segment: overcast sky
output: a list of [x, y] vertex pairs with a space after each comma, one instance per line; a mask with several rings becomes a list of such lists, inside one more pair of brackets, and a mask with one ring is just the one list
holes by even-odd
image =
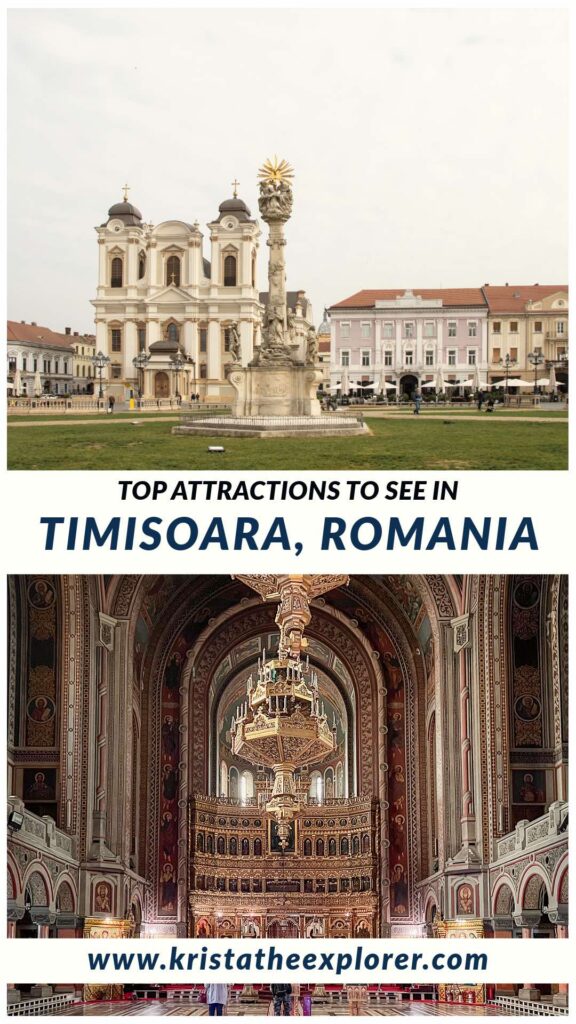
[[[103, 222], [127, 180], [131, 198], [148, 222], [175, 218], [206, 225], [239, 178], [241, 196], [257, 216], [256, 168], [268, 156], [286, 157], [295, 167], [293, 216], [287, 227], [288, 287], [307, 289], [318, 323], [324, 307], [362, 288], [409, 288], [514, 283], [561, 283], [567, 279], [568, 15], [561, 10], [145, 10], [58, 10], [12, 11], [9, 15], [9, 318], [38, 322], [57, 330], [92, 331], [98, 255], [94, 226]], [[266, 245], [260, 245], [260, 288], [266, 288]]]

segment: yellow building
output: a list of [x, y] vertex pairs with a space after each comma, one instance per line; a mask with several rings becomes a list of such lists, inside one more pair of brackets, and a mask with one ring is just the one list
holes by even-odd
[[[502, 286], [485, 285], [482, 289], [488, 305], [488, 383], [500, 381], [506, 376], [532, 381], [548, 379], [553, 365], [557, 383], [567, 385], [568, 319], [568, 289], [567, 285], [531, 286], [506, 285]], [[530, 359], [531, 354], [542, 359], [536, 362]]]
[[95, 369], [91, 359], [96, 353], [95, 335], [72, 332], [70, 327], [65, 327], [65, 334], [70, 336], [70, 342], [75, 351], [74, 364], [74, 391], [80, 394], [85, 393], [92, 394], [94, 389]]

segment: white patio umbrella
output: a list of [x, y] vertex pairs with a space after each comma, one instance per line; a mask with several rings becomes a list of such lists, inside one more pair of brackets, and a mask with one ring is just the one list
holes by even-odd
[[476, 363], [473, 378], [473, 386], [476, 390], [480, 390], [480, 381], [478, 365]]
[[349, 379], [348, 370], [345, 366], [343, 369], [341, 383], [341, 391], [343, 395], [347, 395], [349, 392]]
[[42, 394], [42, 385], [41, 378], [39, 370], [36, 370], [34, 377], [34, 394], [38, 399]]
[[457, 386], [464, 387], [473, 387], [474, 385], [474, 380], [471, 378], [460, 382], [458, 382]]
[[424, 383], [420, 386], [423, 388], [436, 388], [437, 386], [437, 382], [435, 381], [429, 381]]
[[17, 367], [14, 373], [13, 392], [16, 397], [21, 396], [22, 392], [22, 386], [21, 371]]
[[536, 381], [536, 385], [539, 386], [548, 386], [550, 382], [549, 378], [544, 377], [542, 378], [538, 378]]
[[398, 385], [392, 382], [386, 381], [384, 381], [382, 387], [387, 390], [396, 390], [398, 389]]
[[508, 378], [508, 387], [533, 387], [533, 383], [519, 378]]
[[436, 382], [436, 388], [438, 392], [443, 392], [445, 389], [445, 384], [442, 370], [443, 369], [439, 368], [437, 373]]

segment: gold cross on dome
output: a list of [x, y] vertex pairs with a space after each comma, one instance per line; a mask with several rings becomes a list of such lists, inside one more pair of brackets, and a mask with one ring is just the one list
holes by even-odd
[[123, 187], [123, 201], [126, 202], [128, 201], [128, 193], [130, 190], [130, 188], [126, 183]]
[[238, 194], [238, 187], [240, 183], [237, 179], [233, 179], [235, 180], [231, 183], [233, 188], [233, 194], [234, 198], [237, 198]]

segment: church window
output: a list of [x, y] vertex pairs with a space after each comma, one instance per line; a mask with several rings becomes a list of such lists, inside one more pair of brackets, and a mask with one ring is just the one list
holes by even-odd
[[225, 257], [224, 264], [224, 286], [228, 287], [237, 285], [237, 261], [235, 256], [229, 255]]
[[262, 841], [259, 839], [255, 839], [254, 842], [254, 855], [257, 856], [261, 856], [262, 854]]
[[197, 836], [197, 850], [203, 853], [205, 849], [205, 840], [204, 833], [199, 832]]
[[362, 838], [362, 853], [370, 853], [370, 837], [368, 833], [365, 833]]
[[336, 841], [334, 837], [330, 837], [328, 844], [328, 852], [329, 856], [336, 856], [337, 850]]
[[179, 326], [175, 323], [169, 323], [167, 330], [167, 340], [171, 343], [178, 344], [179, 340]]
[[219, 836], [217, 840], [217, 852], [220, 856], [225, 854], [225, 840], [223, 836]]
[[316, 857], [324, 857], [324, 842], [320, 837], [316, 842]]
[[448, 321], [448, 337], [456, 337], [457, 331], [457, 325], [456, 321]]
[[214, 853], [214, 839], [213, 834], [209, 833], [206, 839], [206, 851], [209, 855]]
[[111, 369], [111, 375], [112, 379], [120, 379], [122, 375], [122, 368], [120, 364], [112, 364]]
[[171, 255], [166, 262], [166, 284], [178, 286], [180, 285], [180, 274], [181, 262], [179, 256]]
[[201, 327], [199, 331], [200, 351], [202, 353], [207, 353], [207, 343], [208, 331], [206, 327]]
[[434, 366], [434, 349], [428, 349], [425, 353], [425, 366]]
[[144, 253], [140, 252], [139, 256], [138, 265], [138, 278], [141, 279], [145, 276], [146, 264], [146, 258]]
[[354, 856], [358, 856], [360, 853], [360, 840], [358, 835], [354, 835], [352, 842], [352, 852]]
[[138, 325], [137, 331], [138, 335], [138, 343], [139, 351], [141, 352], [145, 350], [146, 336], [146, 329], [144, 325]]
[[121, 288], [123, 285], [123, 260], [119, 257], [112, 258], [111, 267], [111, 288]]
[[348, 367], [350, 364], [350, 354], [349, 350], [342, 350], [340, 354], [341, 356], [341, 367]]
[[335, 878], [328, 878], [328, 893], [334, 893], [338, 891], [338, 880]]
[[249, 856], [249, 841], [247, 838], [243, 838], [245, 839], [242, 839], [241, 848], [241, 854], [244, 856]]
[[204, 363], [200, 363], [199, 370], [200, 371], [199, 375], [200, 379], [206, 379], [207, 377], [207, 364], [203, 362]]
[[111, 331], [111, 348], [112, 352], [121, 352], [122, 348], [122, 332], [120, 328], [112, 328]]
[[236, 837], [231, 837], [229, 843], [229, 852], [231, 856], [236, 856], [238, 848], [237, 841]]
[[345, 836], [340, 839], [340, 855], [349, 856], [349, 842], [348, 837]]
[[303, 848], [303, 852], [304, 856], [312, 856], [312, 845], [311, 840], [307, 838], [304, 841]]

